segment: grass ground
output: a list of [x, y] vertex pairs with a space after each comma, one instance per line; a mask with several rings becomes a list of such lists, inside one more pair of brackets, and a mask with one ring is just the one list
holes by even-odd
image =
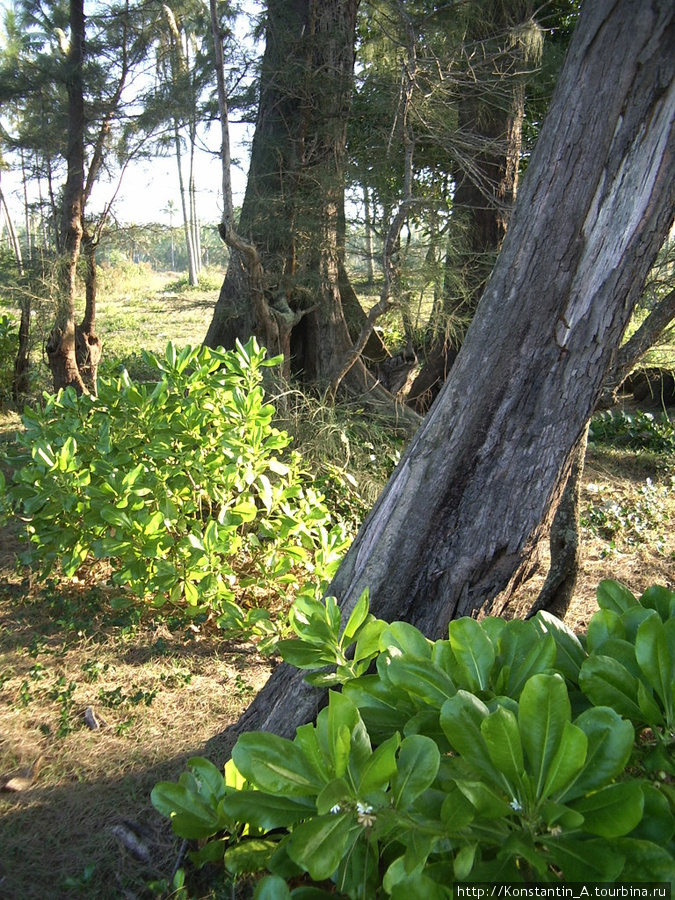
[[[15, 563], [22, 544], [15, 526], [0, 533], [0, 785], [0, 897], [10, 900], [60, 900], [64, 898], [143, 898], [157, 895], [149, 885], [170, 877], [179, 852], [170, 832], [150, 804], [149, 793], [156, 781], [177, 778], [190, 756], [207, 752], [214, 762], [223, 762], [217, 743], [209, 740], [237, 718], [267, 677], [271, 665], [250, 645], [227, 644], [215, 634], [166, 616], [112, 610], [107, 602], [106, 571], [97, 568], [71, 583], [36, 583]], [[675, 461], [672, 455], [596, 445], [589, 450], [583, 492], [585, 531], [581, 580], [567, 622], [581, 630], [595, 608], [594, 593], [601, 578], [619, 578], [637, 593], [654, 582], [675, 586]], [[142, 274], [126, 283], [104, 283], [99, 327], [108, 356], [108, 371], [123, 361], [134, 374], [141, 373], [140, 348], [160, 350], [170, 338], [181, 344], [201, 341], [218, 291], [185, 292], [165, 278], [151, 282]], [[378, 480], [376, 447], [358, 458], [340, 436], [340, 422], [323, 420], [310, 429], [341, 452], [340, 464], [352, 470], [372, 501]], [[7, 440], [19, 422], [16, 412], [4, 410], [0, 424]], [[522, 602], [534, 596], [544, 573], [529, 584]], [[46, 384], [46, 373], [39, 369], [37, 385]], [[86, 723], [93, 715], [99, 727], [93, 730]]]

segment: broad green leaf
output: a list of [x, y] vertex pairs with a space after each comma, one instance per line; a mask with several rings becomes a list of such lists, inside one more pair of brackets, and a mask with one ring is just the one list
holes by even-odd
[[429, 660], [421, 660], [405, 656], [392, 658], [387, 668], [387, 674], [390, 681], [401, 690], [429, 705], [440, 708], [447, 699], [455, 695], [456, 688], [453, 682], [445, 672]]
[[248, 839], [240, 842], [228, 848], [224, 855], [224, 863], [227, 871], [235, 875], [252, 873], [264, 870], [277, 845], [277, 841], [258, 839]]
[[239, 823], [245, 823], [266, 830], [292, 825], [312, 815], [315, 810], [315, 803], [299, 797], [290, 797], [253, 790], [245, 790], [230, 793], [223, 801], [223, 809], [232, 820]]
[[502, 794], [497, 792], [494, 788], [483, 781], [472, 781], [460, 778], [457, 782], [457, 787], [473, 806], [478, 817], [489, 819], [501, 818], [513, 815], [514, 810], [512, 806], [504, 800]]
[[452, 888], [444, 886], [426, 876], [422, 871], [416, 870], [408, 872], [405, 865], [405, 857], [403, 856], [395, 860], [385, 872], [382, 883], [384, 889], [392, 900], [449, 900], [452, 896]]
[[334, 815], [320, 816], [302, 823], [293, 830], [288, 845], [288, 854], [293, 861], [306, 870], [314, 881], [322, 881], [331, 877], [338, 867], [347, 849], [351, 839], [355, 839], [357, 832], [351, 833], [354, 826], [354, 817], [352, 813], [339, 813]]
[[579, 728], [566, 721], [565, 723], [560, 743], [549, 765], [544, 786], [542, 790], [542, 797], [548, 797], [564, 789], [583, 769], [586, 757], [588, 742], [586, 734]]
[[517, 699], [524, 685], [531, 676], [550, 670], [554, 665], [557, 651], [555, 640], [551, 634], [542, 635], [535, 621], [514, 619], [509, 621], [501, 633], [498, 644], [499, 649], [497, 675], [495, 682], [495, 692]]
[[660, 845], [667, 846], [675, 833], [675, 818], [668, 799], [664, 796], [663, 792], [647, 782], [643, 782], [641, 786], [644, 797], [643, 817], [630, 836], [640, 840], [652, 841]]
[[611, 609], [600, 609], [592, 617], [589, 623], [587, 633], [587, 648], [590, 653], [597, 652], [606, 641], [611, 638], [625, 639], [626, 634], [625, 627], [619, 614]]
[[563, 834], [558, 837], [546, 837], [546, 849], [548, 857], [561, 871], [565, 882], [615, 882], [623, 867], [624, 858], [615, 841], [611, 843], [602, 839], [579, 839]]
[[200, 786], [200, 792], [205, 796], [212, 796], [217, 803], [224, 798], [226, 794], [224, 775], [223, 771], [217, 768], [213, 763], [206, 759], [201, 757], [193, 757], [188, 760], [187, 767], [197, 780]]
[[492, 761], [480, 729], [482, 721], [490, 714], [487, 706], [473, 694], [460, 690], [456, 695], [445, 702], [441, 710], [440, 724], [450, 744], [472, 768], [486, 776], [495, 784], [501, 784], [501, 776]]
[[344, 811], [347, 804], [353, 804], [356, 800], [355, 792], [346, 779], [342, 777], [338, 777], [331, 780], [322, 790], [317, 797], [316, 802], [316, 810], [319, 815], [325, 815], [329, 813]]
[[285, 880], [277, 875], [267, 875], [257, 883], [253, 896], [253, 900], [291, 900], [291, 892]]
[[519, 861], [521, 867], [523, 859], [531, 867], [533, 871], [541, 876], [545, 876], [547, 867], [546, 861], [535, 846], [531, 835], [525, 829], [515, 832], [511, 832], [506, 838], [498, 852], [498, 856], [502, 858], [510, 857]]
[[404, 858], [404, 865], [408, 873], [418, 870], [424, 866], [428, 858], [431, 851], [433, 842], [431, 836], [420, 832], [416, 829], [412, 829], [406, 837], [406, 850]]
[[597, 706], [608, 706], [635, 723], [643, 723], [644, 717], [638, 704], [637, 687], [637, 679], [620, 663], [611, 657], [603, 655], [594, 655], [586, 660], [580, 669], [579, 684], [584, 694]]
[[334, 655], [330, 655], [320, 647], [309, 645], [300, 639], [284, 639], [276, 642], [275, 648], [284, 661], [298, 669], [316, 669], [336, 663]]
[[402, 653], [421, 659], [430, 659], [432, 650], [432, 643], [417, 629], [408, 623], [396, 621], [385, 627], [380, 637], [380, 648], [382, 652], [389, 651], [392, 656]]
[[[631, 645], [635, 642], [638, 630], [640, 626], [647, 618], [654, 617], [658, 618], [658, 613], [651, 609], [639, 605], [629, 608], [626, 612], [622, 614], [621, 619], [626, 631], [626, 639]], [[614, 652], [606, 654], [616, 656]], [[625, 664], [625, 662], [621, 657], [617, 657]]]
[[495, 767], [506, 779], [510, 793], [514, 796], [520, 795], [522, 776], [524, 769], [523, 751], [516, 716], [510, 711], [500, 707], [481, 722], [480, 730], [488, 750], [491, 760]]
[[229, 821], [220, 819], [216, 810], [200, 798], [197, 793], [189, 789], [184, 785], [171, 782], [161, 782], [156, 784], [151, 793], [151, 803], [161, 814], [170, 819], [172, 828], [176, 834], [187, 839], [200, 839], [210, 837], [226, 827]]
[[348, 619], [343, 632], [342, 639], [346, 646], [352, 643], [359, 629], [365, 622], [369, 613], [369, 597], [368, 592], [366, 589], [357, 601]]
[[372, 660], [379, 652], [379, 645], [381, 634], [387, 624], [382, 621], [374, 618], [364, 624], [359, 632], [354, 653], [354, 661], [359, 662], [365, 660]]
[[449, 625], [449, 640], [456, 657], [466, 671], [467, 683], [461, 686], [469, 690], [476, 692], [486, 689], [491, 671], [495, 661], [495, 651], [492, 643], [479, 622], [468, 617], [451, 621]]
[[601, 581], [597, 589], [596, 594], [598, 605], [603, 609], [609, 609], [619, 614], [625, 612], [629, 607], [638, 605], [638, 602], [632, 593], [625, 586], [614, 580], [608, 579]]
[[640, 604], [645, 607], [656, 610], [663, 622], [668, 620], [671, 616], [672, 603], [675, 598], [675, 593], [664, 586], [654, 585], [646, 589], [639, 599]]
[[519, 704], [518, 721], [522, 743], [529, 766], [529, 770], [534, 776], [535, 796], [542, 796], [543, 789], [548, 777], [551, 763], [561, 742], [566, 722], [571, 720], [571, 708], [566, 686], [562, 678], [558, 675], [538, 674], [529, 679], [522, 691]]
[[358, 769], [356, 773], [357, 777], [357, 782], [356, 786], [358, 795], [364, 797], [376, 790], [383, 790], [389, 783], [397, 770], [396, 754], [401, 742], [399, 735], [395, 734], [378, 747]]
[[106, 522], [116, 527], [120, 527], [130, 531], [133, 529], [132, 523], [128, 515], [121, 510], [111, 504], [105, 504], [100, 507], [99, 512], [100, 517]]
[[233, 749], [232, 757], [239, 772], [260, 790], [268, 792], [297, 797], [316, 795], [323, 785], [313, 769], [305, 759], [301, 749], [289, 740], [266, 732], [242, 733]]
[[391, 781], [391, 790], [396, 808], [403, 810], [409, 807], [433, 782], [437, 774], [440, 760], [440, 753], [435, 742], [431, 739], [422, 735], [412, 735], [403, 739], [401, 743], [397, 764], [397, 770]]
[[660, 698], [666, 710], [668, 717], [672, 719], [672, 686], [675, 679], [675, 655], [671, 652], [664, 625], [658, 615], [652, 615], [643, 622], [638, 628], [635, 645], [635, 651], [636, 659], [649, 684]]
[[334, 691], [330, 691], [328, 708], [327, 729], [328, 750], [332, 758], [335, 776], [340, 777], [345, 774], [349, 762], [352, 735], [362, 721], [358, 710], [352, 701], [344, 694]]
[[619, 775], [626, 766], [634, 745], [634, 729], [630, 722], [609, 707], [597, 707], [585, 711], [575, 721], [575, 725], [585, 733], [588, 741], [585, 761], [583, 767], [572, 781], [560, 795], [559, 799], [566, 803], [587, 793], [597, 790]]
[[620, 875], [620, 881], [624, 883], [637, 882], [648, 882], [675, 883], [675, 860], [669, 850], [650, 841], [636, 839], [628, 837], [618, 839], [615, 843], [617, 850], [622, 853], [625, 859], [625, 863]]
[[441, 811], [441, 817], [447, 832], [451, 836], [460, 832], [471, 822], [474, 817], [474, 806], [456, 784], [451, 784], [446, 791], [446, 797], [443, 803]]
[[644, 799], [640, 783], [636, 781], [608, 785], [595, 792], [571, 803], [573, 809], [584, 816], [584, 830], [606, 838], [614, 838], [626, 835], [635, 828], [642, 818]]
[[313, 724], [308, 723], [297, 728], [296, 735], [294, 739], [294, 743], [301, 751], [307, 764], [311, 768], [315, 775], [323, 784], [327, 783], [330, 779], [328, 758], [322, 750], [318, 739], [317, 730]]
[[551, 634], [556, 643], [556, 653], [555, 668], [567, 679], [573, 683], [577, 682], [579, 670], [587, 654], [578, 637], [569, 627], [548, 612], [541, 611], [536, 614], [533, 620], [543, 634]]
[[456, 854], [454, 859], [453, 868], [455, 878], [461, 881], [466, 880], [469, 876], [473, 867], [478, 847], [477, 843], [471, 843], [463, 845]]

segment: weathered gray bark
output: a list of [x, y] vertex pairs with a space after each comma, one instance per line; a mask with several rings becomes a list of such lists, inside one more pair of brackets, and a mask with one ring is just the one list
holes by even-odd
[[[443, 634], [450, 619], [486, 608], [509, 582], [536, 540], [571, 462], [571, 455], [591, 414], [646, 277], [672, 221], [675, 208], [675, 9], [669, 0], [644, 4], [639, 0], [600, 0], [584, 6], [548, 117], [533, 155], [499, 260], [448, 382], [352, 545], [331, 587], [346, 615], [366, 586], [371, 590], [371, 610], [382, 619], [407, 619], [432, 638]], [[304, 685], [302, 674], [282, 665], [232, 732], [257, 727], [286, 734], [314, 716], [322, 695]]]
[[[587, 428], [573, 452], [570, 472], [552, 522], [549, 539], [550, 553], [550, 565], [548, 574], [537, 599], [527, 614], [531, 617], [543, 608], [562, 619], [569, 606], [577, 582], [581, 556], [580, 518], [581, 483], [587, 446]], [[609, 408], [617, 401], [617, 394], [623, 382], [642, 357], [657, 341], [662, 333], [675, 318], [675, 289], [658, 303], [631, 337], [618, 351], [607, 375], [595, 411]]]

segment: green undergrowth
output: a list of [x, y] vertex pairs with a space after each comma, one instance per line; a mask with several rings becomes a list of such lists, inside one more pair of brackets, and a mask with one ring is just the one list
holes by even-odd
[[185, 348], [179, 351], [170, 343], [163, 355], [142, 354], [153, 380], [137, 383], [126, 373], [115, 379], [100, 379], [98, 396], [77, 396], [71, 389], [44, 397], [43, 406], [26, 409], [16, 443], [5, 450], [5, 461], [15, 473], [4, 494], [7, 512], [21, 518], [31, 546], [21, 559], [43, 578], [55, 573], [70, 579], [95, 560], [110, 564], [113, 608], [139, 604], [157, 608], [168, 604], [188, 617], [208, 618], [233, 638], [257, 637], [269, 646], [285, 627], [285, 608], [298, 593], [312, 594], [325, 588], [347, 545], [350, 530], [329, 512], [322, 495], [305, 472], [300, 455], [289, 448], [290, 437], [273, 423], [275, 408], [265, 400], [263, 368], [276, 364], [252, 341], [232, 352]]
[[[309, 682], [331, 687], [328, 705], [290, 741], [266, 732], [242, 734], [223, 773], [204, 759], [194, 758], [178, 782], [160, 782], [151, 793], [154, 806], [170, 819], [175, 833], [191, 842], [194, 867], [212, 866], [219, 884], [254, 877], [256, 900], [319, 900], [323, 898], [429, 900], [452, 897], [455, 883], [560, 883], [675, 882], [675, 592], [652, 586], [639, 599], [616, 581], [602, 581], [597, 592], [598, 608], [585, 635], [577, 635], [553, 616], [540, 612], [531, 621], [463, 618], [450, 623], [448, 638], [432, 642], [406, 622], [385, 623], [372, 617], [364, 594], [342, 628], [340, 612], [333, 599], [301, 601], [292, 613], [297, 638], [280, 643], [280, 653], [290, 663], [308, 671]], [[190, 896], [182, 871], [179, 896]]]

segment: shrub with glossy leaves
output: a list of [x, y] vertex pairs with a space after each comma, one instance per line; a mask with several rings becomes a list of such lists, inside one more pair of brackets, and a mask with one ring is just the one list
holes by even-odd
[[273, 426], [274, 408], [266, 401], [262, 383], [262, 368], [273, 364], [253, 341], [232, 351], [186, 348], [179, 351], [170, 343], [163, 357], [144, 354], [148, 369], [156, 374], [156, 381], [137, 384], [126, 375], [100, 383], [98, 396], [77, 396], [71, 389], [45, 397], [43, 409], [26, 409], [19, 450], [10, 459], [17, 472], [7, 494], [17, 514], [24, 519], [32, 547], [24, 560], [45, 575], [57, 564], [65, 576], [71, 576], [90, 558], [110, 560], [113, 582], [124, 590], [122, 603], [142, 599], [158, 607], [169, 601], [192, 613], [209, 612], [225, 630], [240, 634], [255, 627], [261, 633], [274, 631], [267, 608], [277, 606], [309, 581], [318, 588], [333, 573], [348, 539], [340, 526], [332, 522], [322, 498], [301, 473], [299, 455], [288, 450], [289, 436]]
[[450, 623], [448, 638], [432, 642], [407, 623], [374, 620], [363, 596], [343, 628], [335, 602], [306, 601], [294, 622], [298, 639], [280, 643], [281, 655], [302, 669], [330, 668], [312, 675], [313, 683], [343, 683], [313, 724], [300, 726], [293, 741], [266, 733], [242, 734], [223, 775], [205, 760], [194, 760], [178, 784], [159, 783], [151, 794], [155, 807], [172, 820], [176, 834], [206, 841], [192, 858], [198, 863], [220, 859], [232, 875], [266, 870], [253, 895], [258, 900], [315, 900], [339, 897], [351, 900], [450, 900], [454, 882], [598, 883], [675, 880], [675, 773], [673, 719], [675, 656], [675, 592], [653, 587], [638, 599], [620, 585], [606, 581], [597, 590], [600, 609], [589, 625], [588, 636], [579, 636], [546, 612], [529, 621], [463, 618]]

